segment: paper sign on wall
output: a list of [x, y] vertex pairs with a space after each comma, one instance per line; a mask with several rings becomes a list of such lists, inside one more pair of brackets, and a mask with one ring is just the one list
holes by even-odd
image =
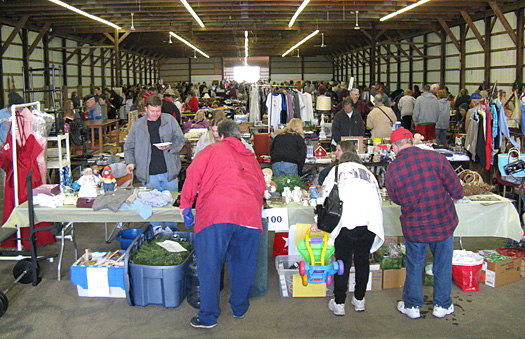
[[262, 213], [262, 217], [268, 219], [268, 231], [288, 231], [289, 227], [288, 222], [288, 210], [285, 208], [272, 208], [268, 209], [263, 209]]

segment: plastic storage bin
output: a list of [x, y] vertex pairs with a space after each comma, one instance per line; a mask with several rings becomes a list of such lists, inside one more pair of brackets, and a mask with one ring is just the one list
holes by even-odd
[[[126, 252], [124, 271], [124, 282], [128, 304], [132, 306], [136, 305], [141, 306], [146, 306], [150, 304], [164, 305], [164, 307], [169, 308], [177, 307], [182, 303], [188, 292], [189, 283], [188, 276], [189, 264], [193, 255], [194, 249], [190, 254], [186, 260], [181, 265], [171, 266], [157, 266], [137, 265], [129, 262], [131, 252], [139, 248], [144, 242], [153, 239], [152, 232], [148, 232], [149, 227], [141, 232], [133, 241]], [[167, 234], [175, 233], [187, 239], [194, 245], [194, 233], [188, 232], [168, 232]]]
[[298, 263], [303, 260], [302, 256], [298, 255], [282, 255], [276, 257], [275, 263], [279, 278], [280, 293], [282, 297], [293, 297], [293, 274], [299, 274], [299, 268], [290, 268], [294, 263]]

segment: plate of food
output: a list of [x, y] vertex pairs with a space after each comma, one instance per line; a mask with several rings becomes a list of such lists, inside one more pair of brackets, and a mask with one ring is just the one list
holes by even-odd
[[154, 143], [153, 145], [157, 146], [158, 147], [168, 146], [172, 144], [172, 142], [164, 142], [160, 143]]

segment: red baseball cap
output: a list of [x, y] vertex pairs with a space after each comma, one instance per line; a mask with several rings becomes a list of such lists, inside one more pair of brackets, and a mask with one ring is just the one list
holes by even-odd
[[413, 139], [413, 134], [408, 130], [404, 128], [399, 128], [392, 132], [390, 137], [391, 143], [404, 139]]

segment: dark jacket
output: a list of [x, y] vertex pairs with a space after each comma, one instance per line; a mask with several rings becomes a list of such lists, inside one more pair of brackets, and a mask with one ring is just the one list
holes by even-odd
[[360, 114], [354, 110], [351, 118], [349, 118], [347, 113], [343, 109], [337, 113], [333, 121], [332, 126], [332, 137], [337, 143], [341, 141], [341, 136], [364, 136], [365, 132], [365, 127], [364, 122]]
[[181, 115], [179, 110], [175, 104], [173, 102], [168, 99], [164, 98], [162, 101], [161, 112], [163, 113], [167, 113], [171, 115], [176, 119], [180, 126], [181, 122]]
[[271, 162], [274, 163], [282, 161], [287, 162], [298, 164], [298, 172], [300, 176], [306, 159], [306, 145], [303, 137], [296, 133], [283, 133], [278, 135], [273, 139], [270, 150]]

